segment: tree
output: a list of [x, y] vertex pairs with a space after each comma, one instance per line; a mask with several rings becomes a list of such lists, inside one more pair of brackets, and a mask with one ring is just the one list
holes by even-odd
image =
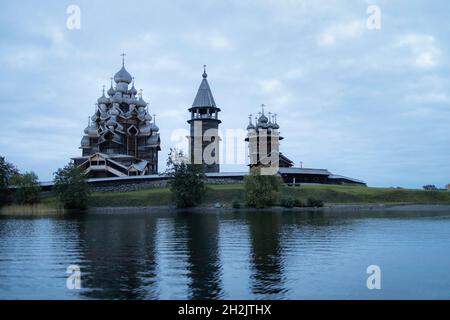
[[259, 168], [255, 167], [250, 170], [250, 175], [244, 178], [245, 199], [246, 205], [250, 207], [263, 208], [272, 206], [277, 200], [282, 184], [281, 178], [277, 175], [261, 175]]
[[85, 174], [83, 170], [75, 166], [72, 162], [67, 165], [63, 168], [54, 173], [54, 191], [64, 208], [71, 209], [86, 209], [89, 197], [90, 191], [89, 185], [87, 183]]
[[166, 173], [171, 179], [168, 183], [172, 196], [174, 202], [178, 208], [182, 208], [193, 207], [201, 202], [206, 191], [205, 178], [202, 165], [194, 164], [189, 164], [187, 159], [182, 151], [171, 148], [167, 162], [167, 168]]
[[8, 189], [11, 183], [12, 178], [19, 173], [16, 167], [12, 164], [8, 162], [7, 162], [5, 158], [0, 156], [0, 206], [8, 202], [8, 200], [10, 193]]
[[17, 175], [12, 179], [13, 183], [17, 188], [17, 189], [14, 195], [15, 201], [21, 204], [34, 204], [40, 202], [40, 189], [41, 189], [39, 184], [37, 175], [33, 172], [26, 172], [25, 174], [21, 174]]

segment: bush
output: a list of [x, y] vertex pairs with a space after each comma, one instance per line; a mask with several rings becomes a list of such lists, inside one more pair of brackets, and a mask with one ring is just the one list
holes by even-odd
[[294, 207], [305, 207], [305, 205], [301, 200], [296, 198], [295, 200], [294, 198]]
[[205, 177], [202, 165], [192, 164], [188, 164], [187, 160], [182, 151], [179, 151], [175, 149], [171, 149], [167, 163], [168, 168], [166, 172], [167, 175], [172, 178], [168, 183], [169, 188], [172, 194], [172, 200], [178, 208], [186, 208], [195, 206], [201, 202], [206, 192]]
[[245, 197], [245, 201], [246, 205], [250, 207], [261, 208], [269, 207], [276, 203], [279, 193], [279, 191], [282, 185], [282, 181], [280, 177], [276, 175], [261, 175], [259, 168], [252, 168], [249, 176], [245, 177], [244, 181]]
[[71, 163], [54, 173], [54, 191], [57, 197], [63, 206], [68, 209], [86, 209], [90, 192], [84, 172], [81, 168], [75, 167], [74, 163]]
[[433, 191], [437, 190], [437, 187], [434, 185], [427, 185], [423, 186], [424, 191], [425, 190], [429, 190], [428, 191], [430, 190]]
[[38, 182], [38, 176], [33, 172], [26, 172], [28, 173], [17, 175], [13, 180], [13, 184], [16, 185], [17, 189], [14, 196], [15, 201], [20, 204], [35, 204], [40, 202], [40, 186]]
[[241, 202], [240, 204], [239, 200], [235, 199], [232, 201], [232, 208], [237, 209], [241, 208]]
[[314, 198], [308, 198], [307, 201], [307, 207], [323, 207], [324, 204], [322, 200]]
[[280, 202], [280, 204], [282, 207], [289, 208], [293, 208], [295, 205], [295, 199], [291, 197], [283, 197]]

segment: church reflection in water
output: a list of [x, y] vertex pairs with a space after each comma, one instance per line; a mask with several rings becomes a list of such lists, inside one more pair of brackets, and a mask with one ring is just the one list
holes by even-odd
[[155, 283], [156, 279], [156, 249], [155, 245], [156, 225], [156, 219], [149, 219], [145, 216], [130, 214], [128, 219], [122, 215], [111, 215], [106, 217], [101, 215], [86, 216], [79, 225], [79, 233], [81, 240], [81, 251], [84, 255], [84, 262], [81, 266], [82, 274], [82, 286], [89, 289], [81, 293], [88, 298], [101, 299], [158, 299]]
[[251, 242], [251, 268], [253, 272], [251, 276], [251, 289], [253, 294], [258, 295], [263, 295], [269, 298], [281, 298], [284, 290], [283, 277], [283, 260], [282, 249], [280, 241], [280, 232], [282, 225], [282, 221], [279, 214], [268, 213], [246, 214], [246, 221], [249, 227], [250, 238]]
[[[271, 299], [283, 298], [287, 290], [285, 268], [287, 251], [292, 250], [284, 239], [297, 236], [289, 233], [298, 232], [306, 225], [323, 233], [328, 220], [315, 216], [299, 218], [288, 214], [270, 212], [227, 214], [220, 215], [212, 213], [207, 214], [180, 212], [171, 214], [139, 214], [87, 215], [79, 220], [77, 224], [80, 247], [83, 289], [80, 294], [86, 298], [101, 299], [105, 298], [122, 299], [215, 299], [231, 297], [224, 288], [223, 281], [224, 272], [222, 248], [223, 242], [235, 238], [248, 246], [246, 263], [236, 264], [232, 271], [239, 280], [248, 282], [248, 289], [250, 296]], [[221, 239], [221, 225], [224, 219], [230, 221], [235, 225], [239, 225], [241, 232], [235, 235], [226, 234], [226, 239]], [[182, 293], [174, 291], [176, 286], [183, 287]], [[237, 258], [227, 254], [228, 259]], [[248, 270], [248, 277], [243, 271]], [[236, 256], [243, 253], [237, 251]]]

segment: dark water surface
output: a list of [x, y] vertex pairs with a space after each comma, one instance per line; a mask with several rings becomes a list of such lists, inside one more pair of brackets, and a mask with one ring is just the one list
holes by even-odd
[[[198, 299], [211, 298], [234, 299], [431, 299], [450, 299], [450, 213], [396, 213], [390, 212], [366, 213], [309, 213], [291, 212], [179, 213], [157, 213], [91, 214], [61, 218], [0, 218], [0, 299]], [[66, 286], [66, 270], [69, 265], [79, 265], [81, 272], [81, 289], [69, 290]], [[368, 265], [378, 265], [381, 269], [381, 290], [368, 290], [366, 284]]]

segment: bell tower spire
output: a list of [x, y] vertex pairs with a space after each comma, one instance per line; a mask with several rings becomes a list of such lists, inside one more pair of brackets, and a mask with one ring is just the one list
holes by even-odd
[[220, 139], [218, 135], [218, 127], [221, 122], [217, 114], [222, 110], [217, 107], [210, 87], [207, 79], [206, 64], [203, 67], [202, 80], [192, 105], [188, 110], [191, 114], [190, 120], [186, 121], [190, 124], [189, 149], [189, 153], [192, 164], [202, 164], [206, 172], [220, 172], [219, 161], [219, 143]]

